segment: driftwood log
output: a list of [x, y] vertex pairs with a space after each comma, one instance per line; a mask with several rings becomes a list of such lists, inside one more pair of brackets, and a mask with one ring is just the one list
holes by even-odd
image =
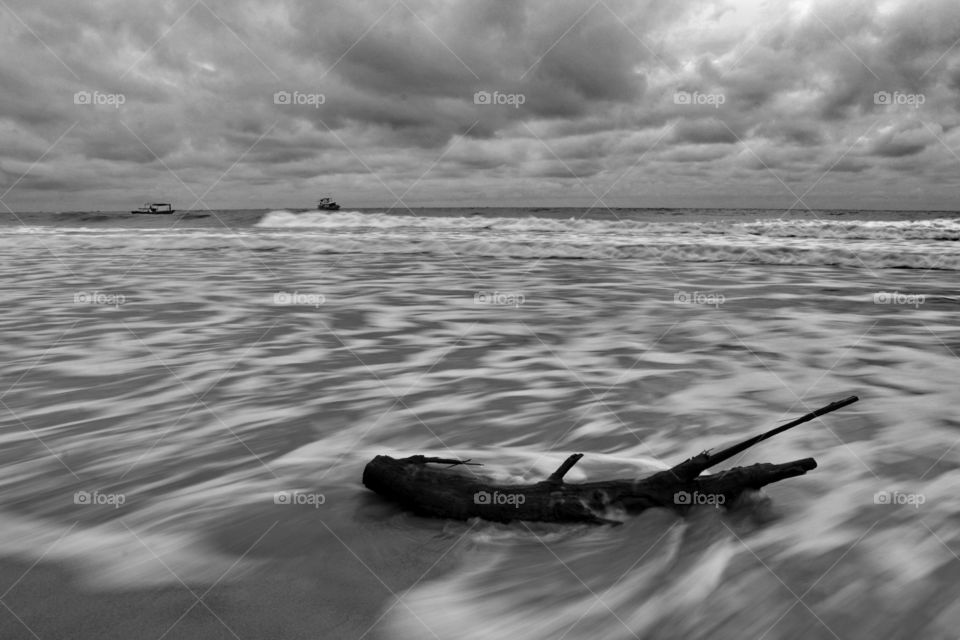
[[464, 520], [475, 517], [501, 522], [518, 520], [556, 522], [617, 523], [611, 517], [621, 514], [635, 514], [652, 507], [664, 507], [684, 512], [694, 505], [729, 505], [746, 490], [756, 490], [775, 482], [804, 474], [817, 466], [815, 459], [807, 458], [781, 464], [764, 463], [730, 469], [713, 474], [701, 475], [703, 471], [740, 453], [750, 447], [781, 432], [857, 401], [857, 397], [851, 396], [807, 414], [791, 422], [714, 453], [706, 451], [671, 468], [640, 479], [609, 480], [574, 484], [564, 482], [563, 477], [584, 454], [572, 454], [548, 479], [532, 484], [496, 484], [476, 474], [463, 473], [463, 468], [478, 465], [469, 461], [417, 455], [399, 459], [377, 455], [365, 468], [362, 481], [367, 488], [415, 513], [426, 516]]

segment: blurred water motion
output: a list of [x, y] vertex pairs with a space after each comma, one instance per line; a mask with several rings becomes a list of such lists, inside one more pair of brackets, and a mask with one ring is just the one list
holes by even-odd
[[[0, 227], [2, 414], [0, 418], [0, 549], [10, 561], [62, 563], [82, 592], [118, 594], [166, 587], [260, 584], [245, 606], [265, 621], [292, 614], [266, 597], [340, 607], [351, 588], [369, 600], [355, 613], [373, 637], [390, 638], [955, 638], [960, 616], [960, 508], [956, 412], [958, 359], [956, 223], [896, 221], [834, 227], [760, 220], [721, 232], [644, 223], [624, 235], [613, 222], [565, 223], [471, 218], [469, 226], [443, 217], [362, 225], [355, 217], [302, 219], [280, 212], [250, 220], [238, 233], [195, 225], [152, 232], [115, 225]], [[706, 508], [685, 519], [654, 510], [616, 528], [433, 522], [409, 516], [369, 495], [359, 483], [363, 466], [373, 455], [426, 453], [474, 458], [496, 477], [521, 481], [542, 480], [570, 451], [587, 453], [566, 480], [639, 475], [754, 433], [852, 393], [862, 402], [761, 444], [735, 464], [815, 456], [820, 468], [754, 496], [732, 512]], [[834, 250], [853, 256], [831, 266], [810, 258]], [[892, 269], [887, 265], [912, 259], [933, 269]], [[20, 612], [29, 598], [15, 589], [6, 600]], [[3, 638], [25, 633], [12, 619], [3, 622]], [[357, 637], [315, 627], [310, 637]], [[304, 614], [302, 631], [326, 623]], [[577, 261], [550, 257], [580, 251]]]

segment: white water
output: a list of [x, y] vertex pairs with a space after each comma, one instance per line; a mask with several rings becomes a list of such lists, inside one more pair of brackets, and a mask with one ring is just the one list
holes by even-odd
[[139, 229], [132, 238], [128, 227], [90, 226], [20, 226], [0, 228], [0, 245], [57, 252], [64, 241], [69, 248], [137, 254], [169, 245], [182, 249], [250, 250], [259, 251], [279, 250], [306, 253], [429, 254], [438, 256], [540, 258], [638, 259], [671, 262], [734, 262], [752, 264], [817, 266], [832, 265], [869, 269], [898, 268], [960, 270], [960, 255], [955, 244], [960, 238], [960, 220], [950, 219], [859, 221], [769, 219], [738, 222], [555, 219], [534, 217], [504, 218], [481, 216], [422, 217], [360, 212], [297, 213], [282, 210], [268, 212], [252, 227], [199, 228], [190, 226]]

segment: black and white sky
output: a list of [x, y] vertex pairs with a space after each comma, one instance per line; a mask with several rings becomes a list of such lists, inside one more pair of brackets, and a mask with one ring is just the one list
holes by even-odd
[[0, 0], [0, 210], [124, 210], [148, 201], [172, 201], [180, 208], [243, 208], [311, 206], [319, 195], [332, 194], [346, 207], [463, 206], [805, 207], [955, 209], [960, 173], [960, 6], [956, 0], [784, 0], [780, 1], [474, 0]]

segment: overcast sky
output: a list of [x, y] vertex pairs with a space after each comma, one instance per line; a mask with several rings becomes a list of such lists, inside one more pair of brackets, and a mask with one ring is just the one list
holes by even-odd
[[330, 2], [313, 0], [0, 0], [0, 203], [14, 210], [128, 209], [145, 201], [172, 201], [180, 208], [244, 208], [309, 206], [329, 192], [347, 208], [399, 206], [621, 206], [913, 208], [956, 209], [960, 167], [960, 4], [956, 0], [655, 2], [616, 0], [392, 0]]

